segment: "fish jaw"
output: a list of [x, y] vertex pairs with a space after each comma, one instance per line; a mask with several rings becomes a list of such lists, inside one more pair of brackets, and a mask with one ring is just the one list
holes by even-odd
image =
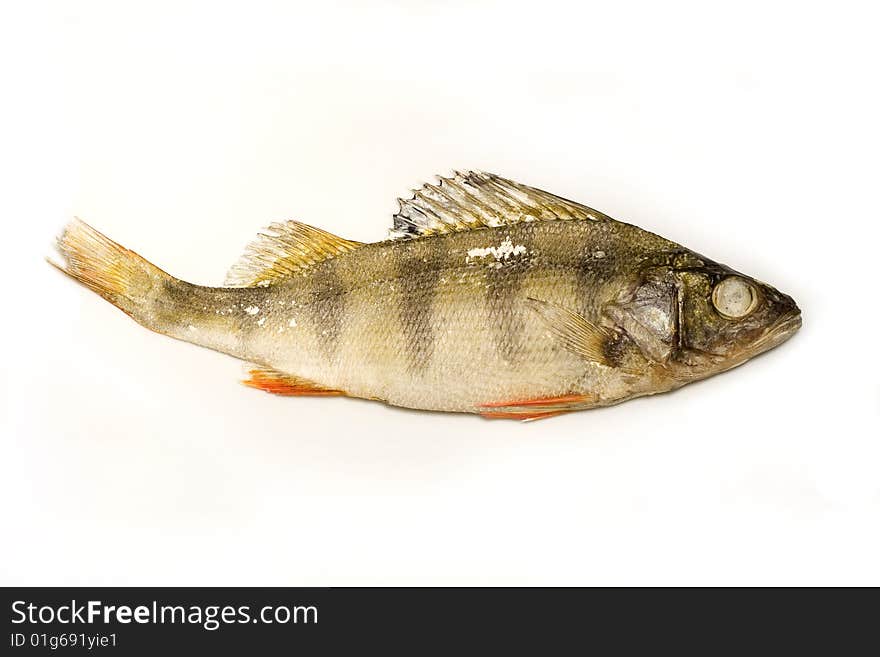
[[764, 336], [755, 343], [746, 359], [752, 358], [778, 346], [790, 339], [802, 326], [802, 315], [800, 309], [795, 306], [793, 310], [779, 318], [776, 323], [767, 329]]

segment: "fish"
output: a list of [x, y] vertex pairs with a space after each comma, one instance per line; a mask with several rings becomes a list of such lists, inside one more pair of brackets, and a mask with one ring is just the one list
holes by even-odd
[[387, 240], [359, 243], [294, 220], [274, 223], [256, 237], [219, 287], [200, 286], [175, 278], [77, 218], [68, 224], [57, 241], [58, 269], [100, 295], [147, 329], [233, 356], [250, 364], [246, 385], [272, 394], [295, 396], [345, 396], [380, 401], [396, 407], [476, 414], [489, 419], [537, 420], [569, 412], [607, 406], [642, 396], [669, 391], [730, 369], [786, 341], [801, 327], [801, 312], [794, 300], [771, 286], [652, 233], [556, 195], [492, 174], [474, 170], [439, 177], [400, 200]]

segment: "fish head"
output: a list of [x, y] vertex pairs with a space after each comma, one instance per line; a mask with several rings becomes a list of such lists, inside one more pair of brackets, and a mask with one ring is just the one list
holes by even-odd
[[662, 266], [651, 265], [641, 272], [637, 283], [610, 310], [611, 319], [627, 333], [648, 360], [658, 365], [676, 381], [683, 383], [730, 369], [782, 343], [792, 336], [801, 326], [801, 312], [793, 298], [767, 284], [695, 254], [678, 254]]
[[680, 350], [679, 359], [686, 364], [706, 367], [713, 371], [728, 369], [777, 346], [792, 336], [801, 326], [801, 312], [793, 298], [767, 284], [714, 263], [700, 269], [678, 272], [681, 289], [679, 328]]

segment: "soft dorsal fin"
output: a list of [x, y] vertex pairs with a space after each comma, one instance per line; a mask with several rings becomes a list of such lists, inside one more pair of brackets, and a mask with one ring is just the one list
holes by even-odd
[[609, 217], [593, 209], [540, 190], [520, 184], [493, 174], [475, 171], [463, 173], [457, 171], [451, 179], [438, 176], [440, 184], [424, 184], [409, 200], [399, 199], [400, 209], [394, 216], [394, 225], [390, 232], [391, 239], [404, 239], [533, 221], [572, 220], [611, 221]]
[[227, 275], [225, 285], [231, 287], [267, 286], [297, 273], [320, 261], [346, 253], [359, 247], [362, 243], [344, 239], [330, 233], [297, 221], [289, 221], [281, 223], [273, 223], [252, 242], [248, 246], [240, 260], [232, 266]]

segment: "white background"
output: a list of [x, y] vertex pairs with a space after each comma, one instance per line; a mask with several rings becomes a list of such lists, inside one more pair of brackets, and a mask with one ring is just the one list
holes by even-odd
[[[3, 12], [3, 362], [0, 472], [2, 584], [281, 585], [416, 584], [880, 584], [880, 384], [877, 377], [878, 116], [876, 17], [866, 3], [765, 2], [638, 2], [118, 3], [5, 4]], [[792, 341], [742, 368], [670, 394], [530, 424], [405, 411], [357, 400], [277, 398], [241, 386], [242, 365], [231, 358], [150, 333], [43, 262], [62, 224], [75, 214], [182, 279], [216, 285], [253, 235], [270, 221], [295, 217], [357, 241], [383, 239], [398, 197], [437, 173], [469, 167], [493, 171], [580, 201], [669, 238], [777, 286], [798, 299], [805, 326]]]

